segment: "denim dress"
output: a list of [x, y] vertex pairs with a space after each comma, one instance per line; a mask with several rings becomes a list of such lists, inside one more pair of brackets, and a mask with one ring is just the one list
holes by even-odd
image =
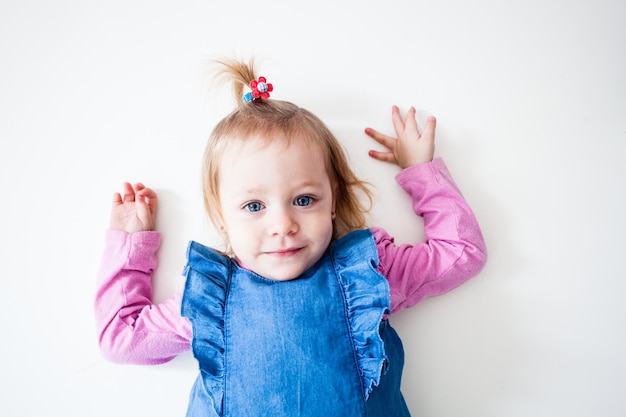
[[200, 373], [192, 389], [187, 413], [187, 417], [259, 417], [263, 416], [282, 417], [350, 417], [354, 416], [397, 417], [410, 416], [400, 390], [404, 353], [400, 339], [384, 317], [390, 310], [388, 281], [377, 272], [378, 258], [374, 239], [369, 229], [353, 232], [332, 243], [322, 258], [299, 278], [289, 281], [269, 280], [240, 267], [231, 259], [196, 242], [191, 242], [187, 251], [186, 281], [182, 304], [182, 315], [190, 319], [193, 330], [192, 351], [199, 364]]

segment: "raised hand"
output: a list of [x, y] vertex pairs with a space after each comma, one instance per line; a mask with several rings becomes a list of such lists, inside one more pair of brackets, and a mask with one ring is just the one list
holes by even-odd
[[369, 155], [373, 158], [381, 161], [398, 164], [402, 169], [418, 164], [432, 161], [434, 153], [434, 147], [436, 120], [433, 116], [428, 117], [424, 131], [420, 134], [416, 119], [416, 110], [412, 106], [407, 113], [404, 121], [397, 106], [392, 106], [392, 120], [397, 137], [395, 138], [385, 135], [369, 127], [364, 130], [366, 134], [390, 150], [385, 152], [373, 150], [369, 150]]
[[123, 194], [115, 193], [112, 200], [112, 207], [110, 219], [110, 228], [131, 233], [142, 231], [154, 230], [157, 204], [158, 201], [156, 192], [140, 183], [132, 185], [129, 183], [123, 183]]

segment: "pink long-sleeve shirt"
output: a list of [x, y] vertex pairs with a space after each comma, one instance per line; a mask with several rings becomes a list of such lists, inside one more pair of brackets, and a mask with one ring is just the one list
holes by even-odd
[[[437, 158], [431, 162], [407, 168], [397, 175], [396, 180], [411, 197], [414, 213], [424, 219], [425, 241], [414, 244], [396, 245], [393, 238], [381, 228], [372, 228], [379, 257], [378, 271], [389, 281], [392, 313], [413, 306], [424, 298], [442, 294], [455, 288], [480, 272], [486, 261], [486, 249], [484, 240], [476, 218], [450, 175], [442, 158]], [[160, 244], [160, 232], [142, 232], [130, 234], [115, 230], [108, 230], [99, 274], [95, 305], [95, 315], [100, 347], [104, 357], [113, 362], [143, 364], [160, 364], [191, 348], [192, 332], [191, 323], [180, 312], [182, 293], [178, 292], [161, 304], [152, 304], [151, 276], [157, 264], [156, 254]]]

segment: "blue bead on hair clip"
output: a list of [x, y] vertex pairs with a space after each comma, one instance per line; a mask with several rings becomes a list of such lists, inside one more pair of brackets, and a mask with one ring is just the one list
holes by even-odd
[[249, 85], [252, 91], [245, 94], [243, 98], [244, 103], [257, 99], [261, 98], [266, 99], [270, 97], [269, 93], [273, 91], [273, 85], [267, 82], [266, 78], [261, 76], [258, 80], [254, 80], [250, 81]]

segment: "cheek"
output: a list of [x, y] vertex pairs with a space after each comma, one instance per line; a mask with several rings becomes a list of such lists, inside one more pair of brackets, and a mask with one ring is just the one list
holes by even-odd
[[247, 242], [252, 241], [254, 234], [254, 230], [251, 228], [242, 227], [242, 225], [237, 223], [228, 225], [227, 234], [228, 235], [232, 245], [241, 246], [245, 246]]
[[229, 239], [232, 250], [238, 255], [239, 255], [254, 249], [259, 245], [263, 237], [263, 234], [259, 227], [252, 222], [234, 222], [227, 223], [227, 235]]
[[315, 231], [319, 239], [321, 240], [330, 242], [334, 231], [334, 226], [332, 218], [329, 214], [319, 218], [313, 228]]

